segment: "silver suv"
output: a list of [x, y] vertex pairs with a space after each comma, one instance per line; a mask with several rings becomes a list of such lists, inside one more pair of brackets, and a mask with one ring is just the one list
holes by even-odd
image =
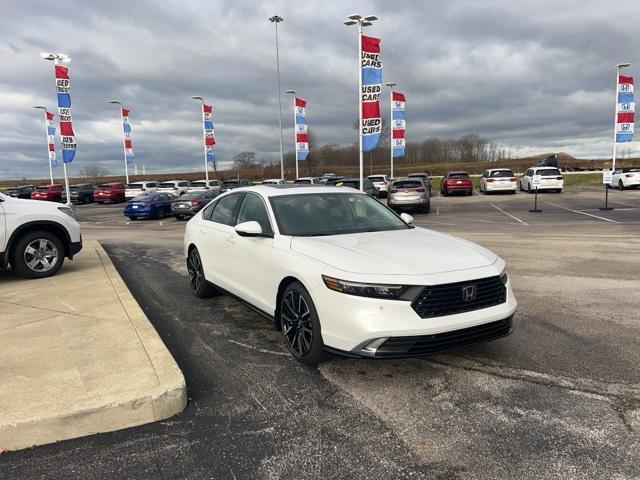
[[393, 180], [389, 188], [387, 204], [392, 210], [397, 211], [404, 209], [416, 209], [424, 213], [429, 213], [430, 209], [430, 189], [422, 178], [402, 178]]

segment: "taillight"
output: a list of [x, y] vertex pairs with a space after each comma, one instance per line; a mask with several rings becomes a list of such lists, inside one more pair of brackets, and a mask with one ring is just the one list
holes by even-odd
[[564, 178], [562, 176], [558, 176], [557, 178], [556, 176], [556, 180], [561, 180]]
[[517, 181], [516, 177], [512, 177], [511, 176], [510, 181], [514, 182]]
[[425, 189], [423, 188], [419, 188], [415, 190], [418, 192], [425, 192]]
[[200, 205], [201, 201], [200, 203], [200, 200], [195, 200], [191, 202], [193, 206], [197, 206]]
[[627, 178], [629, 178], [633, 177], [633, 174], [625, 174], [626, 179]]
[[397, 193], [398, 191], [398, 189], [392, 189], [394, 188], [390, 189], [390, 193]]
[[488, 183], [493, 182], [496, 180], [492, 178], [489, 178], [486, 180]]

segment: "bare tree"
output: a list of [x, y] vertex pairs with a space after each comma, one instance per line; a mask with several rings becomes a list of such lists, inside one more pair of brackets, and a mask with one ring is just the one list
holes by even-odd
[[81, 168], [79, 174], [82, 177], [93, 179], [94, 181], [109, 174], [109, 170], [103, 167], [93, 164], [95, 165], [86, 165]]

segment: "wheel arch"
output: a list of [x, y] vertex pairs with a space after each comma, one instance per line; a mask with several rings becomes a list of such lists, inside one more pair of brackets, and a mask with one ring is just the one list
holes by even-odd
[[68, 230], [62, 225], [53, 221], [32, 221], [21, 225], [13, 231], [7, 242], [6, 248], [0, 259], [0, 265], [5, 266], [10, 263], [13, 250], [16, 243], [21, 236], [33, 231], [45, 231], [53, 234], [60, 238], [63, 244], [65, 257], [71, 258], [71, 240]]

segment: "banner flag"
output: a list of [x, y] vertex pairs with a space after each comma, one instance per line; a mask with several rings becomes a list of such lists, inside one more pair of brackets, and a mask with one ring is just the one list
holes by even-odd
[[132, 149], [131, 132], [131, 126], [129, 120], [129, 114], [130, 110], [123, 107], [121, 110], [121, 113], [123, 125], [123, 137], [125, 153], [126, 163], [128, 165], [132, 164], [134, 160], [134, 154]]
[[302, 161], [306, 159], [309, 153], [308, 132], [308, 126], [306, 120], [306, 101], [295, 96], [295, 129], [296, 151], [296, 158], [298, 161]]
[[406, 122], [404, 114], [405, 110], [405, 98], [404, 94], [397, 92], [392, 92], [392, 114], [391, 125], [392, 139], [393, 157], [397, 157], [404, 156], [405, 152], [405, 136]]
[[202, 105], [203, 125], [203, 132], [205, 152], [207, 162], [216, 163], [216, 158], [213, 152], [213, 145], [215, 145], [214, 125], [212, 121], [212, 117], [213, 109], [211, 105], [204, 104]]
[[616, 120], [615, 141], [618, 143], [632, 141], [634, 130], [635, 104], [634, 97], [634, 82], [632, 76], [618, 75], [616, 114]]
[[61, 140], [63, 163], [71, 163], [74, 158], [77, 146], [75, 136], [72, 125], [70, 88], [70, 84], [67, 67], [60, 65], [55, 65], [56, 90], [58, 105], [59, 123]]
[[52, 167], [57, 167], [58, 165], [55, 150], [55, 138], [56, 128], [53, 120], [54, 118], [54, 114], [45, 110], [46, 125], [47, 133], [48, 153], [48, 157]]
[[361, 40], [362, 45], [361, 68], [362, 91], [360, 92], [362, 109], [362, 121], [361, 130], [363, 151], [370, 151], [375, 149], [379, 142], [382, 129], [382, 124], [379, 101], [382, 90], [382, 64], [380, 58], [380, 39], [362, 35]]

